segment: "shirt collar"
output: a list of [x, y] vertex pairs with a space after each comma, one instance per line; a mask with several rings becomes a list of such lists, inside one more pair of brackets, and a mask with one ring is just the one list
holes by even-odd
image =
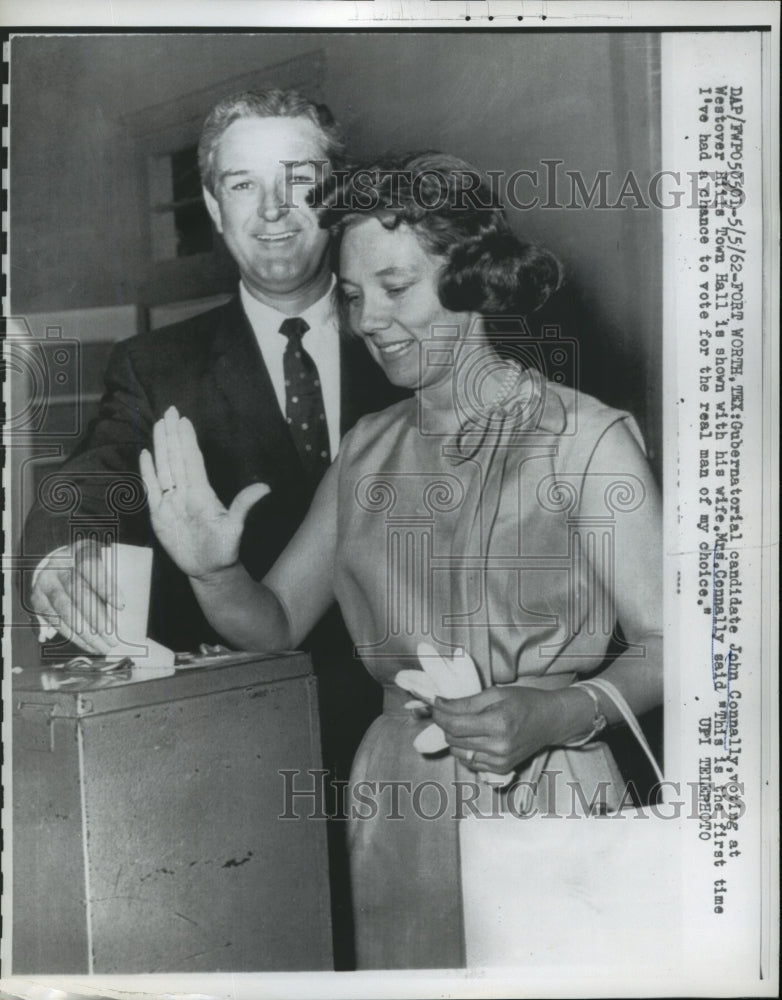
[[[239, 287], [241, 304], [257, 337], [276, 335], [283, 321], [288, 315], [256, 299], [247, 289], [243, 281]], [[337, 279], [332, 274], [331, 283], [327, 292], [319, 299], [298, 315], [305, 320], [310, 328], [316, 330], [331, 322], [334, 317], [333, 293]]]

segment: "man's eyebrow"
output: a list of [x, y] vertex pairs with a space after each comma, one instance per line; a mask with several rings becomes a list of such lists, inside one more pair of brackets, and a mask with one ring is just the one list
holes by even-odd
[[222, 181], [228, 178], [234, 176], [244, 176], [249, 175], [250, 171], [246, 169], [237, 169], [233, 170], [226, 170], [221, 172], [218, 177], [218, 181]]
[[[222, 181], [228, 178], [236, 176], [246, 176], [252, 173], [251, 169], [241, 168], [235, 169], [228, 169], [221, 172], [218, 176], [218, 181]], [[302, 167], [312, 166], [315, 161], [311, 159], [303, 159], [294, 161], [280, 161], [280, 164], [291, 170], [298, 169]]]

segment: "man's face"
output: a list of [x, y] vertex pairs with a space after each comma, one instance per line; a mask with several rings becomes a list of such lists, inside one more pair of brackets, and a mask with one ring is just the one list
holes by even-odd
[[[328, 233], [320, 228], [315, 213], [305, 202], [308, 190], [319, 178], [317, 169], [311, 161], [324, 160], [324, 139], [318, 128], [306, 118], [252, 118], [237, 119], [222, 135], [214, 156], [215, 195], [204, 189], [206, 205], [217, 228], [238, 265], [244, 282], [250, 292], [262, 300], [305, 292], [323, 278]], [[286, 191], [286, 169], [281, 161], [295, 161], [298, 165], [288, 170]]]

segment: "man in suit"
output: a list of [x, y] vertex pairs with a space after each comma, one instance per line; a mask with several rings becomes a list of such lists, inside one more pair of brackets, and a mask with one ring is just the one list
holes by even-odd
[[[27, 606], [89, 652], [107, 653], [113, 640], [101, 610], [111, 595], [98, 549], [85, 529], [117, 524], [119, 540], [155, 547], [150, 636], [178, 650], [218, 639], [199, 611], [188, 584], [156, 543], [139, 490], [138, 455], [150, 443], [152, 424], [171, 404], [193, 421], [214, 489], [226, 505], [247, 485], [265, 481], [272, 491], [250, 511], [241, 557], [254, 576], [264, 574], [301, 522], [319, 479], [337, 449], [340, 436], [364, 413], [382, 408], [397, 397], [361, 343], [339, 338], [331, 303], [332, 276], [327, 261], [328, 236], [306, 201], [306, 192], [324, 170], [319, 164], [340, 162], [343, 150], [330, 111], [293, 93], [273, 90], [230, 97], [214, 107], [204, 126], [198, 153], [206, 205], [240, 271], [239, 295], [228, 304], [165, 329], [142, 334], [116, 345], [108, 366], [99, 416], [52, 484], [62, 487], [65, 476], [76, 501], [65, 511], [59, 498], [43, 496], [26, 523], [26, 552], [50, 557], [37, 570]], [[304, 320], [301, 344], [314, 367], [327, 434], [321, 434], [317, 464], [309, 463], [297, 430], [285, 358], [292, 341], [279, 330], [291, 319]]]
[[[26, 551], [42, 556], [28, 596], [28, 608], [84, 649], [97, 654], [109, 652], [114, 639], [106, 623], [111, 592], [97, 539], [107, 526], [120, 540], [154, 548], [149, 636], [176, 650], [197, 649], [200, 643], [220, 641], [200, 611], [189, 584], [154, 539], [138, 474], [139, 451], [151, 444], [153, 424], [172, 404], [194, 424], [210, 481], [222, 502], [229, 506], [239, 492], [255, 483], [267, 483], [271, 491], [250, 509], [239, 557], [256, 579], [265, 574], [301, 522], [319, 480], [337, 450], [341, 435], [364, 413], [383, 408], [398, 397], [359, 340], [339, 339], [331, 294], [333, 279], [328, 263], [328, 238], [305, 194], [341, 158], [342, 149], [330, 111], [294, 93], [274, 90], [236, 95], [217, 104], [206, 120], [198, 150], [206, 205], [242, 276], [237, 297], [223, 306], [161, 330], [144, 333], [117, 344], [110, 359], [98, 418], [62, 469], [68, 487], [41, 498], [27, 519]], [[320, 688], [325, 765], [344, 778], [357, 741], [380, 706], [374, 687], [351, 657], [350, 644], [336, 611], [309, 637]]]

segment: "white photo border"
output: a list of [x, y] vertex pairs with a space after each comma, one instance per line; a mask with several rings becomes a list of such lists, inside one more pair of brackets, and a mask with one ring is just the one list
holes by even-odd
[[[306, 0], [255, 5], [229, 0], [171, 0], [151, 7], [142, 2], [82, 2], [65, 10], [52, 0], [7, 0], [0, 12], [0, 28], [7, 32], [77, 33], [95, 28], [116, 32], [175, 28], [207, 30], [292, 28], [340, 31], [362, 28], [399, 31], [435, 27], [468, 32], [475, 29], [596, 30], [663, 30], [663, 70], [676, 73], [674, 82], [663, 77], [663, 114], [682, 114], [686, 88], [697, 85], [697, 68], [682, 62], [689, 33], [699, 33], [706, 66], [726, 32], [755, 30], [762, 39], [760, 63], [737, 59], [736, 73], [756, 82], [760, 104], [752, 134], [761, 146], [747, 154], [762, 190], [749, 236], [755, 257], [750, 316], [763, 332], [760, 342], [746, 349], [761, 387], [750, 425], [754, 442], [746, 460], [758, 495], [747, 503], [752, 522], [750, 547], [758, 556], [749, 569], [745, 606], [752, 605], [755, 613], [748, 641], [759, 666], [751, 712], [762, 731], [750, 755], [758, 776], [751, 797], [757, 820], [751, 855], [756, 868], [750, 896], [743, 903], [758, 928], [757, 964], [767, 970], [765, 978], [745, 973], [733, 979], [729, 960], [715, 968], [713, 951], [709, 953], [711, 968], [681, 969], [651, 982], [609, 970], [590, 981], [531, 976], [529, 972], [478, 970], [443, 972], [249, 974], [7, 977], [0, 984], [4, 996], [34, 998], [139, 996], [225, 997], [234, 1000], [258, 997], [543, 996], [644, 996], [648, 995], [773, 996], [778, 993], [778, 680], [775, 668], [778, 649], [777, 595], [778, 493], [779, 215], [778, 175], [779, 9], [775, 3], [610, 3], [496, 0]], [[676, 402], [691, 386], [687, 374], [697, 361], [677, 330], [685, 312], [694, 308], [682, 280], [682, 265], [694, 252], [691, 233], [683, 232], [670, 212], [664, 233], [665, 287], [664, 439], [667, 543], [670, 573], [680, 574], [683, 592], [692, 584], [689, 554], [695, 535], [682, 529], [689, 515], [677, 482], [690, 481], [672, 463], [691, 413]], [[665, 765], [683, 766], [695, 711], [682, 690], [666, 675], [666, 747], [678, 747]], [[677, 655], [702, 657], [700, 631], [694, 636], [667, 573], [667, 611], [674, 629]], [[682, 147], [664, 121], [663, 158], [680, 156], [683, 170], [689, 169], [690, 147]], [[3, 787], [10, 788], [10, 762], [4, 754]], [[4, 712], [4, 746], [8, 750], [10, 711]], [[9, 926], [8, 893], [3, 894], [3, 924]], [[727, 932], [719, 946], [729, 951], [735, 935]], [[8, 950], [3, 942], [3, 968], [8, 968]], [[7, 793], [3, 809], [6, 829], [9, 800]], [[688, 456], [697, 462], [694, 438]], [[700, 309], [686, 319], [698, 324]], [[692, 864], [703, 866], [700, 854]]]

